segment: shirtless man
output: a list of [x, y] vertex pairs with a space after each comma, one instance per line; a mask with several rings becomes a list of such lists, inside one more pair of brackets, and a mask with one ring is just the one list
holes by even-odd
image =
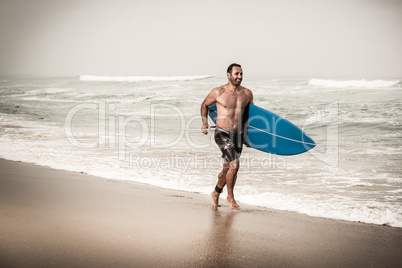
[[249, 103], [253, 103], [253, 95], [250, 90], [240, 85], [242, 81], [243, 75], [242, 69], [240, 65], [234, 63], [229, 66], [227, 70], [228, 84], [212, 89], [203, 102], [201, 106], [202, 125], [201, 132], [207, 134], [210, 129], [208, 122], [208, 107], [215, 102], [217, 107], [217, 115], [215, 135], [215, 140], [222, 152], [222, 156], [224, 159], [223, 168], [218, 177], [218, 181], [214, 191], [211, 194], [215, 207], [218, 207], [219, 196], [226, 184], [228, 192], [227, 197], [227, 201], [231, 209], [240, 209], [239, 205], [235, 201], [233, 192], [239, 167], [239, 160], [242, 149], [243, 139], [242, 127], [243, 123], [243, 115], [246, 107]]

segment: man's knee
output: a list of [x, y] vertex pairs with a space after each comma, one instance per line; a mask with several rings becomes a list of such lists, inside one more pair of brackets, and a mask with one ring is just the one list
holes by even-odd
[[240, 162], [239, 159], [234, 159], [236, 160], [231, 161], [229, 164], [230, 169], [233, 170], [237, 171], [238, 170], [240, 166]]

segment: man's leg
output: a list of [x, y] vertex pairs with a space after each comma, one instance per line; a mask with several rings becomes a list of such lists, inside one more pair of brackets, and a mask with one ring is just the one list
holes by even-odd
[[236, 159], [229, 163], [229, 168], [226, 175], [226, 181], [228, 193], [227, 197], [227, 201], [231, 209], [240, 209], [234, 198], [234, 188], [237, 176], [237, 174], [239, 167], [239, 159]]
[[[221, 189], [223, 189], [226, 184], [226, 179], [227, 173], [229, 169], [229, 164], [228, 164], [225, 159], [223, 162], [223, 168], [221, 172], [219, 173], [218, 177], [218, 181], [216, 186]], [[219, 195], [221, 194], [214, 190], [211, 194], [214, 204], [215, 208], [219, 206]]]

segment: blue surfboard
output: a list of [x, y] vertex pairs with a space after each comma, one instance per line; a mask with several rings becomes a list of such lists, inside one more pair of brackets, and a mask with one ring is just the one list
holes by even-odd
[[[247, 133], [247, 142], [249, 146], [264, 152], [280, 155], [293, 155], [305, 152], [315, 147], [316, 143], [304, 132], [298, 127], [289, 121], [271, 112], [252, 104], [249, 104], [245, 112], [244, 116], [246, 120], [245, 124]], [[217, 113], [216, 102], [209, 107], [209, 116], [215, 124], [216, 123]]]

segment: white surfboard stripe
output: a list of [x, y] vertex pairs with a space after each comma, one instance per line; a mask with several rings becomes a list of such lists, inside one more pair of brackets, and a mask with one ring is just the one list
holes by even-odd
[[313, 146], [317, 145], [314, 143], [310, 143], [296, 140], [285, 137], [271, 133], [255, 127], [248, 125], [248, 127], [250, 127], [265, 133], [278, 137], [292, 141], [301, 143], [311, 145], [315, 145]]

